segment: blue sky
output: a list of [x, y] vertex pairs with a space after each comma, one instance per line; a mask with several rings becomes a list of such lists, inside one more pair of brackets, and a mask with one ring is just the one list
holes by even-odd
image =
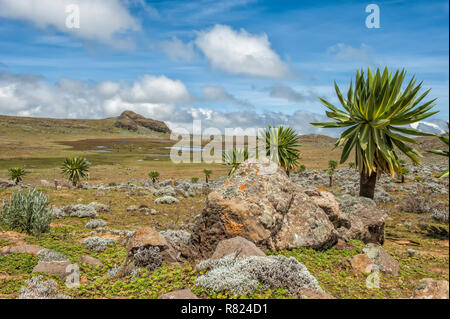
[[[334, 79], [345, 89], [357, 68], [377, 67], [406, 68], [411, 77], [414, 73], [426, 88], [432, 88], [429, 98], [437, 98], [438, 118], [448, 119], [449, 10], [447, 1], [245, 1], [189, 1], [95, 0], [97, 7], [87, 12], [86, 0], [0, 0], [0, 114], [89, 118], [113, 116], [129, 108], [176, 125], [185, 125], [193, 119], [202, 119], [223, 128], [235, 121], [242, 125], [258, 125], [265, 121], [285, 121], [287, 115], [301, 123], [310, 112], [323, 115], [324, 109], [317, 101], [317, 95], [336, 102], [332, 86]], [[69, 2], [80, 5], [80, 29], [67, 29], [64, 25], [67, 14], [64, 9]], [[366, 7], [371, 2], [380, 7], [380, 29], [370, 29], [365, 26]]]

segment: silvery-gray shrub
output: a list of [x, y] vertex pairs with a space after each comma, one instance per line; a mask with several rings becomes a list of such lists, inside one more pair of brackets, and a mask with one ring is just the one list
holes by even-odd
[[85, 239], [82, 243], [84, 245], [90, 250], [97, 252], [103, 251], [104, 250], [111, 244], [117, 243], [115, 239], [111, 239], [94, 236], [93, 237], [89, 237]]
[[59, 294], [57, 290], [58, 285], [54, 280], [50, 280], [42, 281], [42, 276], [38, 276], [24, 282], [28, 287], [21, 287], [21, 293], [18, 299], [70, 299], [70, 297], [62, 294]]
[[202, 270], [209, 269], [208, 273], [199, 277], [195, 285], [209, 289], [215, 292], [219, 292], [227, 290], [237, 295], [250, 294], [256, 291], [260, 285], [263, 291], [269, 289], [283, 288], [293, 295], [297, 293], [301, 289], [305, 288], [322, 291], [315, 277], [310, 274], [306, 267], [293, 257], [288, 258], [284, 256], [266, 256], [268, 257], [254, 256], [240, 258], [234, 253], [217, 260], [210, 259], [202, 262], [197, 265], [197, 269]]
[[37, 236], [50, 230], [50, 224], [52, 216], [49, 206], [49, 202], [47, 196], [35, 189], [27, 192], [21, 189], [12, 195], [8, 205], [5, 200], [2, 203], [2, 207], [1, 222], [11, 228], [20, 230]]
[[135, 266], [140, 267], [147, 267], [151, 271], [158, 268], [162, 266], [162, 258], [159, 247], [154, 247], [150, 246], [148, 247], [141, 247], [134, 253], [133, 258]]

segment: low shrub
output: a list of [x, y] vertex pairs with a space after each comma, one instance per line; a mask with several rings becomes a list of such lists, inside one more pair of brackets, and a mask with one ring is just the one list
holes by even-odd
[[49, 206], [49, 202], [47, 196], [35, 189], [27, 192], [21, 189], [12, 195], [9, 204], [5, 201], [2, 202], [2, 213], [0, 219], [3, 224], [13, 229], [17, 229], [24, 232], [38, 236], [42, 233], [48, 232], [50, 229], [50, 224], [52, 216]]

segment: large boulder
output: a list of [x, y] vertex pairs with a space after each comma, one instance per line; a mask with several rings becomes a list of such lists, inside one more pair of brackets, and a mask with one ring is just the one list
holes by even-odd
[[263, 257], [267, 255], [253, 243], [244, 238], [238, 236], [233, 238], [220, 241], [216, 248], [214, 253], [211, 258], [214, 259], [219, 259], [228, 255], [235, 253], [237, 257], [261, 256]]
[[289, 180], [284, 171], [267, 163], [251, 161], [243, 162], [228, 181], [217, 187], [208, 195], [206, 205], [199, 220], [194, 227], [192, 242], [204, 256], [211, 254], [221, 240], [238, 236], [248, 239], [264, 250], [271, 250], [292, 249], [298, 247], [308, 247], [316, 249], [325, 249], [331, 247], [337, 242], [338, 236], [334, 226], [324, 211], [298, 186]]
[[377, 208], [375, 202], [370, 199], [363, 197], [355, 197], [348, 195], [344, 195], [337, 198], [340, 210], [338, 220], [341, 225], [338, 225], [337, 230], [340, 238], [345, 239], [357, 239], [367, 243], [383, 244], [385, 236], [385, 222], [386, 214]]

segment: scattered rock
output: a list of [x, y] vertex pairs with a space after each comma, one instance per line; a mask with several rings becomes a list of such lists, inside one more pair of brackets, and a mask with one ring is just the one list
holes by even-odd
[[253, 243], [244, 238], [238, 236], [233, 238], [220, 241], [216, 248], [214, 253], [210, 259], [219, 259], [228, 255], [235, 253], [237, 257], [261, 256], [266, 256], [266, 254]]
[[301, 299], [336, 299], [336, 298], [323, 291], [308, 289], [309, 288], [304, 288], [299, 290], [298, 297]]
[[32, 272], [39, 272], [56, 275], [63, 279], [72, 272], [71, 271], [71, 270], [67, 267], [71, 265], [70, 261], [45, 262], [39, 261], [37, 265], [34, 268]]
[[157, 298], [159, 299], [200, 299], [189, 289], [182, 289], [180, 290], [176, 290], [162, 295]]
[[412, 257], [418, 254], [419, 253], [415, 250], [413, 249], [409, 249], [408, 248], [407, 253], [409, 256], [410, 257]]
[[179, 201], [178, 199], [172, 196], [165, 196], [155, 199], [155, 203], [158, 204], [169, 204], [178, 203]]
[[89, 229], [93, 229], [102, 228], [106, 226], [107, 224], [104, 220], [100, 219], [95, 219], [91, 220], [84, 226]]
[[412, 297], [414, 299], [449, 299], [449, 282], [442, 280], [434, 280], [431, 278], [426, 278], [419, 281], [419, 285], [414, 291]]
[[0, 179], [0, 188], [9, 188], [17, 186], [12, 181]]
[[338, 239], [337, 243], [336, 244], [333, 248], [337, 250], [353, 250], [355, 247], [352, 245], [341, 239]]
[[378, 270], [384, 273], [387, 273], [398, 277], [399, 263], [383, 250], [381, 246], [375, 244], [369, 243], [363, 250], [362, 254], [355, 255], [348, 260], [347, 263], [352, 271], [356, 273], [370, 273]]
[[78, 204], [76, 205], [71, 205], [59, 208], [53, 208], [52, 211], [52, 216], [58, 218], [70, 216], [70, 217], [89, 218], [95, 218], [97, 217], [97, 213], [94, 207], [88, 205]]
[[174, 188], [170, 186], [166, 186], [156, 190], [153, 192], [153, 196], [158, 196], [156, 197], [165, 196], [172, 196], [172, 197], [176, 196], [176, 192]]
[[112, 211], [110, 206], [100, 203], [96, 202], [92, 202], [87, 206], [93, 207], [97, 213], [110, 213]]
[[39, 251], [37, 255], [39, 262], [68, 262], [69, 260], [67, 257], [60, 253], [54, 250], [50, 249], [43, 249]]
[[55, 185], [46, 180], [42, 180], [40, 181], [41, 185], [42, 186], [47, 187], [51, 187]]
[[102, 264], [104, 263], [94, 257], [87, 255], [83, 255], [85, 256], [82, 256], [79, 262], [81, 263], [85, 263], [92, 266], [92, 267], [96, 267], [104, 265]]
[[133, 212], [138, 210], [140, 208], [136, 205], [131, 205], [127, 207], [127, 212]]
[[364, 274], [370, 273], [374, 270], [373, 266], [373, 262], [369, 259], [367, 255], [363, 254], [359, 254], [352, 257], [348, 260], [348, 266], [349, 264], [351, 270], [355, 273], [366, 273]]
[[37, 256], [40, 251], [44, 249], [43, 247], [35, 245], [25, 244], [24, 245], [20, 245], [8, 247], [3, 247], [1, 254], [23, 253], [32, 254], [30, 255]]

